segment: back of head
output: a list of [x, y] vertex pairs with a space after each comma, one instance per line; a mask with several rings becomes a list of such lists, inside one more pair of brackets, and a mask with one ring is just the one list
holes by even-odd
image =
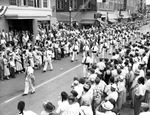
[[23, 101], [21, 101], [19, 102], [17, 107], [20, 112], [20, 114], [23, 114], [23, 110], [25, 109], [25, 102]]

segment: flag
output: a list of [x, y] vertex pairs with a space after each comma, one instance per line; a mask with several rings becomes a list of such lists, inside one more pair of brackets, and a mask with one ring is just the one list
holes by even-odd
[[3, 16], [7, 10], [8, 7], [6, 6], [0, 6], [0, 16]]

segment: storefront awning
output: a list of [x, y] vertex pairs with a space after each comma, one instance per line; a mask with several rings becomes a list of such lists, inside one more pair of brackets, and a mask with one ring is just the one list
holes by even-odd
[[108, 13], [108, 18], [109, 20], [113, 20], [118, 19], [118, 15], [114, 13]]
[[0, 17], [4, 15], [7, 10], [8, 7], [6, 6], [1, 6], [0, 4]]
[[50, 18], [52, 15], [51, 9], [40, 9], [40, 10], [36, 8], [21, 7], [15, 7], [9, 6], [5, 14], [6, 19], [35, 19], [44, 18], [42, 19], [46, 18]]
[[117, 20], [113, 19], [109, 19], [109, 21], [113, 23], [117, 22]]
[[129, 12], [125, 11], [121, 11], [121, 15], [123, 19], [131, 18], [131, 14], [130, 16]]
[[82, 20], [81, 19], [80, 24], [94, 24], [95, 20], [84, 20], [86, 19]]

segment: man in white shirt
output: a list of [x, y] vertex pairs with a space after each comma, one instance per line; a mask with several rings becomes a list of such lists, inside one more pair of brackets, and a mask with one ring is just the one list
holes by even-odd
[[106, 67], [105, 63], [104, 63], [102, 58], [100, 58], [98, 64], [97, 62], [97, 66], [101, 72], [102, 71], [106, 68]]
[[117, 87], [114, 83], [111, 87], [111, 91], [105, 99], [107, 100], [112, 99], [114, 99], [117, 103], [118, 96]]
[[49, 63], [50, 69], [51, 72], [53, 70], [52, 59], [52, 51], [50, 47], [46, 52], [46, 56], [45, 59], [46, 57], [45, 64], [43, 70], [43, 72], [47, 72], [46, 71]]
[[64, 115], [79, 115], [80, 108], [79, 103], [74, 100], [76, 100], [74, 96], [70, 95], [68, 98], [69, 105], [67, 109], [66, 108], [66, 112], [64, 112]]

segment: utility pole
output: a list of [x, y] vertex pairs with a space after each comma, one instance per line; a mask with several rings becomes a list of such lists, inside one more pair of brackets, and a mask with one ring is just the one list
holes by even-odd
[[71, 20], [72, 16], [71, 18], [72, 9], [70, 4], [69, 10], [70, 18], [70, 30], [71, 30], [72, 18]]

